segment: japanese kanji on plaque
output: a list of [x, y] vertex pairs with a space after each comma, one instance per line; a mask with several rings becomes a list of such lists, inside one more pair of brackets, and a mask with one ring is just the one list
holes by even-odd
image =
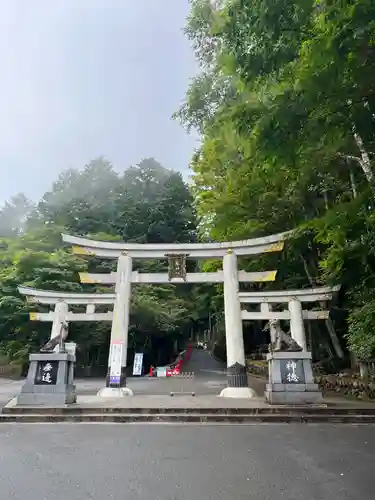
[[303, 367], [303, 361], [300, 359], [286, 359], [280, 360], [281, 378], [283, 384], [305, 384], [305, 375]]
[[58, 365], [58, 361], [39, 361], [37, 365], [36, 373], [35, 378], [35, 385], [56, 385], [57, 381]]

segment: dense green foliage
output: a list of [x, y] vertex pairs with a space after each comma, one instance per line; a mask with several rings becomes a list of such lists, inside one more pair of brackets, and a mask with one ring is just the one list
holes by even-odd
[[[79, 284], [78, 271], [105, 272], [113, 269], [115, 262], [80, 258], [72, 254], [69, 248], [64, 248], [61, 241], [61, 231], [107, 240], [122, 240], [145, 243], [194, 241], [196, 237], [196, 224], [191, 195], [180, 174], [166, 169], [151, 158], [118, 174], [106, 160], [98, 159], [85, 166], [83, 170], [69, 170], [62, 173], [52, 187], [35, 206], [20, 194], [5, 205], [0, 213], [1, 256], [2, 266], [0, 281], [0, 347], [2, 352], [11, 358], [25, 357], [28, 351], [41, 345], [48, 339], [51, 324], [30, 322], [28, 316], [29, 307], [17, 291], [17, 285], [21, 284], [43, 289], [69, 291], [104, 291], [105, 288]], [[197, 328], [196, 323], [203, 311], [203, 322], [207, 320], [207, 311], [196, 303], [196, 292], [186, 287], [142, 285], [134, 288], [130, 326], [130, 349], [143, 349], [150, 362], [163, 361], [171, 354], [173, 340], [181, 336], [186, 336], [191, 328]], [[79, 350], [79, 365], [105, 367], [108, 353], [110, 324], [74, 324], [70, 326], [70, 338], [77, 341]], [[135, 268], [152, 271], [166, 270], [166, 262], [136, 262]]]
[[[339, 336], [359, 358], [368, 359], [375, 355], [375, 220], [373, 211], [375, 191], [374, 169], [375, 135], [375, 3], [370, 0], [350, 2], [327, 2], [320, 0], [221, 0], [191, 0], [191, 11], [186, 30], [201, 65], [201, 73], [191, 81], [184, 104], [177, 115], [187, 128], [195, 128], [202, 133], [202, 144], [192, 160], [195, 199], [203, 233], [216, 240], [245, 238], [288, 230], [297, 230], [284, 252], [276, 287], [296, 287], [327, 283], [342, 283], [342, 290], [334, 317]], [[315, 339], [329, 338], [324, 325], [314, 325], [312, 334]], [[336, 340], [332, 322], [328, 322], [331, 340]]]

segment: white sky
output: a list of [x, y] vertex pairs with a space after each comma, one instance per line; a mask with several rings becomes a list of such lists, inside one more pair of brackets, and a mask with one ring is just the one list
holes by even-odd
[[70, 167], [81, 167], [91, 159], [103, 155], [114, 163], [120, 171], [144, 157], [153, 156], [165, 166], [186, 172], [191, 154], [196, 144], [196, 138], [187, 136], [179, 124], [171, 120], [171, 114], [179, 108], [190, 79], [197, 69], [189, 43], [182, 31], [189, 8], [188, 0], [0, 0], [0, 59], [1, 63], [0, 96], [0, 201], [20, 191], [35, 199], [42, 195], [61, 170]]

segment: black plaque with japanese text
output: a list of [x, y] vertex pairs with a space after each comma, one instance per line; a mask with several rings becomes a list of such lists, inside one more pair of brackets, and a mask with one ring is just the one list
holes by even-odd
[[281, 380], [283, 384], [305, 384], [305, 375], [303, 365], [303, 360], [299, 359], [280, 359]]
[[35, 385], [56, 385], [57, 381], [58, 367], [58, 361], [38, 361], [36, 373], [35, 378]]

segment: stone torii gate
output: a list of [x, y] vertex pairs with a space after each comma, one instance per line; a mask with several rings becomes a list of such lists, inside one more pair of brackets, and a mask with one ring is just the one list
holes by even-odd
[[[98, 393], [103, 396], [117, 396], [132, 395], [131, 390], [126, 387], [126, 376], [128, 332], [131, 292], [131, 285], [139, 283], [224, 283], [224, 301], [226, 336], [228, 387], [222, 391], [221, 396], [250, 398], [256, 393], [248, 387], [243, 340], [241, 309], [239, 297], [239, 282], [258, 282], [275, 281], [276, 271], [253, 273], [238, 271], [237, 256], [248, 256], [281, 251], [287, 232], [265, 237], [240, 241], [220, 243], [144, 244], [96, 241], [85, 238], [62, 234], [63, 242], [73, 245], [73, 252], [79, 255], [113, 259], [117, 259], [117, 273], [95, 274], [81, 273], [80, 278], [83, 283], [115, 284], [115, 296], [108, 367], [107, 386]], [[223, 270], [211, 273], [186, 273], [186, 258], [199, 259], [223, 259]], [[168, 259], [169, 273], [140, 273], [133, 270], [133, 259]], [[119, 371], [122, 376], [115, 376]]]
[[[271, 339], [271, 348], [267, 356], [269, 367], [269, 378], [265, 393], [266, 400], [272, 404], [307, 404], [320, 403], [322, 399], [322, 394], [319, 386], [315, 383], [312, 368], [312, 353], [307, 351], [306, 338], [304, 324], [304, 319], [326, 319], [329, 315], [329, 311], [321, 311], [304, 310], [301, 304], [306, 302], [327, 301], [332, 299], [333, 294], [338, 291], [340, 287], [326, 287], [312, 289], [281, 291], [257, 292], [247, 292], [239, 294], [239, 301], [246, 304], [260, 304], [260, 311], [242, 311], [242, 320], [269, 319]], [[283, 319], [290, 320], [291, 337], [295, 341], [290, 343], [290, 348], [281, 345], [287, 340], [277, 322]], [[273, 311], [271, 305], [288, 303], [288, 309], [283, 311]], [[275, 342], [277, 336], [280, 342]], [[297, 351], [297, 344], [301, 350]]]
[[[51, 334], [50, 338], [52, 339], [60, 335], [62, 322], [68, 323], [74, 321], [82, 322], [93, 321], [112, 321], [114, 312], [110, 311], [103, 313], [95, 312], [95, 305], [113, 305], [115, 298], [115, 294], [95, 294], [75, 293], [40, 290], [28, 287], [20, 286], [18, 288], [19, 293], [27, 297], [27, 302], [54, 306], [54, 310], [46, 313], [34, 312], [30, 312], [30, 320], [35, 321], [52, 322]], [[69, 305], [86, 305], [86, 313], [80, 313], [69, 311]]]
[[[307, 351], [306, 336], [304, 326], [304, 320], [312, 320], [327, 319], [329, 316], [329, 310], [306, 310], [302, 308], [302, 303], [308, 303], [326, 301], [332, 300], [334, 294], [341, 290], [339, 285], [334, 287], [321, 287], [298, 290], [276, 291], [252, 292], [239, 292], [239, 301], [244, 304], [260, 304], [260, 311], [252, 311], [242, 310], [241, 314], [242, 320], [289, 320], [291, 337], [296, 341], [303, 351]], [[281, 311], [272, 311], [272, 304], [288, 304], [288, 309]], [[275, 343], [275, 331], [271, 324], [270, 332], [271, 338], [271, 343]]]

